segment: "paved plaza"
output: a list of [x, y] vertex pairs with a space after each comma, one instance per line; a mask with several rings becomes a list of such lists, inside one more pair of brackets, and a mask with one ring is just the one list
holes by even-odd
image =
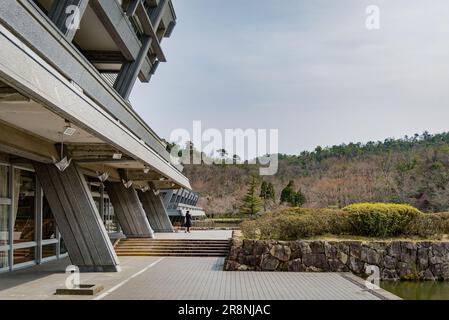
[[105, 289], [94, 297], [78, 296], [58, 296], [54, 295], [57, 288], [63, 288], [66, 280], [65, 267], [71, 263], [68, 259], [52, 262], [33, 268], [0, 275], [0, 299], [83, 299], [112, 300], [116, 299], [137, 300], [147, 299], [168, 300], [309, 300], [317, 299], [364, 300], [394, 299], [394, 296], [383, 290], [369, 291], [358, 282], [357, 278], [348, 274], [328, 273], [291, 273], [269, 272], [222, 272], [224, 258], [146, 257], [121, 257], [122, 272], [116, 273], [81, 273], [81, 283], [103, 285]]

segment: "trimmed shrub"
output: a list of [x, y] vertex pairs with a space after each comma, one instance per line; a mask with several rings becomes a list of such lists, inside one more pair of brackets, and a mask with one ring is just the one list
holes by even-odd
[[346, 213], [340, 210], [287, 208], [289, 209], [279, 210], [274, 212], [265, 214], [257, 219], [243, 222], [240, 226], [243, 234], [246, 238], [269, 240], [267, 239], [293, 240], [311, 237], [328, 233], [341, 234], [347, 233], [351, 227], [346, 218]]
[[418, 215], [410, 222], [405, 231], [405, 234], [410, 235], [414, 235], [422, 237], [430, 237], [449, 233], [449, 213], [434, 213], [430, 214], [422, 214]]
[[353, 228], [353, 234], [358, 235], [376, 237], [389, 237], [407, 233], [407, 227], [414, 219], [423, 214], [417, 209], [409, 205], [378, 203], [361, 203], [347, 206], [343, 210], [348, 213], [349, 222]]
[[370, 237], [387, 238], [401, 235], [406, 236], [417, 236], [425, 238], [429, 238], [443, 234], [449, 234], [449, 213], [425, 214], [414, 208], [407, 205], [367, 203], [351, 205], [342, 210], [332, 209], [323, 209], [289, 208], [277, 210], [263, 215], [256, 219], [243, 222], [240, 226], [245, 238], [268, 240], [296, 240], [328, 234], [332, 235], [365, 236]]

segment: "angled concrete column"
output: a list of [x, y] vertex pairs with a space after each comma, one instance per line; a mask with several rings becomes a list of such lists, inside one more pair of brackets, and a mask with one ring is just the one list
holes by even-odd
[[60, 172], [53, 164], [44, 164], [35, 162], [34, 166], [36, 173], [54, 216], [59, 229], [63, 238], [72, 263], [80, 268], [81, 271], [88, 272], [113, 272], [120, 271], [119, 262], [112, 245], [96, 207], [84, 176], [75, 164], [70, 165], [64, 172]]
[[140, 50], [139, 54], [136, 60], [132, 62], [125, 63], [122, 68], [114, 84], [114, 87], [117, 91], [124, 99], [128, 99], [144, 62], [147, 56], [149, 49], [151, 45], [152, 41], [151, 37], [144, 37], [142, 41], [142, 46]]
[[[71, 43], [76, 33], [78, 26], [77, 24], [81, 21], [82, 16], [83, 16], [88, 4], [88, 0], [59, 0], [55, 1], [51, 8], [49, 13], [49, 17], [66, 37]], [[70, 26], [74, 26], [70, 28]]]
[[105, 182], [106, 190], [107, 191], [116, 216], [124, 234], [130, 238], [152, 238], [154, 234], [153, 230], [145, 214], [144, 210], [137, 194], [136, 190], [132, 187], [128, 189], [120, 182]]
[[160, 196], [154, 194], [151, 190], [147, 192], [138, 191], [138, 194], [149, 221], [151, 225], [156, 232], [173, 232], [173, 227], [167, 213], [166, 209]]

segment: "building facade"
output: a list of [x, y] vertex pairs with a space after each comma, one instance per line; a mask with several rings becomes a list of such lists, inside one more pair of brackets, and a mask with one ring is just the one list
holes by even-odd
[[176, 16], [171, 0], [5, 0], [0, 3], [0, 272], [9, 271], [69, 255], [71, 261], [83, 271], [119, 271], [121, 266], [107, 232], [121, 231], [126, 237], [155, 237], [155, 233], [173, 230], [158, 190], [191, 189], [188, 179], [183, 175], [181, 166], [171, 164], [165, 143], [133, 110], [129, 97], [136, 81], [149, 82], [161, 62], [167, 62], [161, 44], [164, 39], [170, 36], [176, 24]]
[[187, 211], [189, 211], [193, 217], [193, 218], [197, 219], [206, 218], [206, 214], [203, 208], [202, 208], [197, 205], [199, 200], [199, 194], [191, 190], [182, 188], [177, 190], [173, 189], [161, 190], [161, 195], [165, 207], [172, 223], [182, 223], [182, 222]]

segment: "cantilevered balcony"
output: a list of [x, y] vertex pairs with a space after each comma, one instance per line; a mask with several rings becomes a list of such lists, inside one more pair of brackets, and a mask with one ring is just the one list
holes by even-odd
[[[58, 79], [65, 84], [60, 86], [65, 90], [70, 89], [70, 97], [77, 101], [77, 106], [71, 101], [55, 101], [54, 111], [79, 126], [85, 127], [90, 126], [89, 132], [93, 134], [97, 133], [103, 142], [108, 142], [130, 156], [136, 161], [140, 161], [139, 168], [146, 164], [153, 167], [166, 178], [175, 177], [165, 181], [189, 187], [187, 179], [177, 169], [181, 169], [170, 164], [170, 157], [162, 140], [140, 117], [132, 108], [127, 98], [136, 79], [148, 81], [158, 62], [163, 60], [163, 56], [157, 53], [161, 39], [171, 33], [169, 26], [173, 25], [175, 17], [170, 1], [164, 0], [137, 3], [135, 14], [129, 14], [131, 1], [101, 0], [35, 0], [8, 0], [0, 2], [0, 24], [5, 43], [11, 41], [23, 44], [24, 48], [17, 48], [28, 56], [30, 66], [35, 62], [39, 74], [31, 75], [26, 79], [12, 79], [4, 72], [3, 81], [16, 89], [23, 89], [25, 95], [41, 94], [39, 87], [50, 82], [44, 83], [36, 76]], [[65, 28], [66, 20], [58, 18], [57, 12], [66, 12], [61, 8], [54, 8], [54, 4], [76, 5], [80, 11], [80, 28], [75, 30]], [[146, 153], [137, 154], [138, 144], [131, 151], [130, 144], [117, 141], [130, 135], [133, 140], [156, 153], [152, 158], [155, 165], [145, 160]], [[80, 113], [81, 107], [86, 102], [93, 104], [104, 112], [100, 117], [108, 117], [108, 125], [93, 121], [88, 115], [93, 112], [86, 107], [86, 112]], [[142, 7], [150, 20], [146, 23], [153, 28], [154, 35], [149, 34], [145, 29], [145, 21], [141, 17]], [[112, 136], [111, 127], [121, 128], [121, 132], [129, 132], [122, 136]], [[136, 33], [136, 27], [142, 24], [142, 31]], [[41, 100], [40, 104], [47, 106], [49, 101]], [[156, 23], [154, 28], [150, 17], [154, 17]], [[55, 99], [62, 94], [57, 91]], [[159, 40], [158, 33], [164, 35]], [[54, 94], [56, 87], [49, 93]], [[48, 64], [51, 68], [44, 67]]]

